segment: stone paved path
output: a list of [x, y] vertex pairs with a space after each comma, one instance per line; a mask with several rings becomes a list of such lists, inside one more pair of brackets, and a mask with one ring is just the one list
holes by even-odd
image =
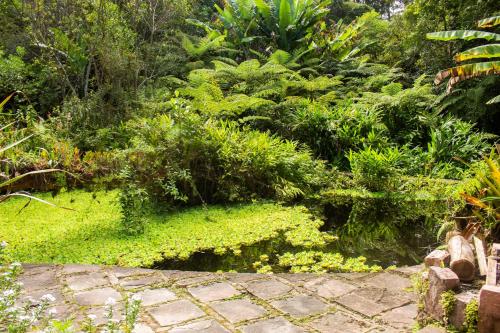
[[240, 332], [245, 333], [294, 333], [307, 332], [350, 333], [373, 332], [411, 332], [417, 310], [415, 295], [407, 290], [411, 285], [409, 276], [419, 270], [418, 266], [399, 269], [395, 271], [378, 273], [347, 273], [322, 275], [308, 274], [286, 274], [264, 275], [259, 274], [168, 271], [80, 265], [55, 266], [51, 265], [25, 265], [20, 281], [24, 284], [23, 297], [39, 298], [43, 294], [50, 293], [56, 297], [55, 307], [60, 318], [67, 318], [73, 315], [78, 322], [91, 313], [102, 319], [105, 303], [109, 296], [121, 301], [126, 294], [140, 294], [142, 298], [140, 323], [136, 328], [137, 333], [161, 332], [182, 333], [202, 332], [207, 333]]

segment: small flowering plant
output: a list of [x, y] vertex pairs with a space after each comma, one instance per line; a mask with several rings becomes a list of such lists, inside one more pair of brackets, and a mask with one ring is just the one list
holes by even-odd
[[83, 325], [82, 331], [86, 333], [95, 333], [99, 332], [112, 333], [132, 333], [135, 327], [140, 309], [141, 300], [138, 295], [134, 295], [131, 297], [126, 297], [124, 304], [124, 312], [120, 319], [115, 319], [115, 307], [117, 303], [114, 298], [108, 298], [106, 302], [106, 311], [105, 315], [106, 323], [103, 330], [99, 331], [95, 323], [97, 317], [94, 315], [88, 315], [86, 320]]
[[0, 267], [0, 327], [6, 328], [8, 332], [26, 332], [36, 324], [46, 325], [53, 312], [47, 311], [51, 303], [55, 301], [55, 297], [49, 294], [45, 295], [37, 302], [31, 299], [22, 304], [18, 301], [21, 291], [22, 283], [16, 281], [22, 271], [22, 266], [18, 263], [6, 264], [3, 257], [5, 249], [7, 245], [5, 242], [0, 242], [0, 263], [3, 263]]
[[[32, 331], [47, 333], [58, 333], [75, 332], [71, 320], [62, 321], [52, 320], [56, 312], [51, 306], [56, 300], [54, 296], [50, 294], [43, 295], [38, 301], [30, 298], [24, 302], [20, 302], [22, 283], [16, 281], [22, 272], [22, 266], [18, 263], [6, 264], [3, 254], [7, 244], [1, 241], [0, 246], [0, 332], [21, 333]], [[115, 317], [115, 308], [117, 303], [115, 299], [109, 298], [106, 303], [106, 312], [105, 316], [106, 322], [102, 328], [95, 324], [97, 317], [94, 315], [89, 315], [86, 320], [82, 323], [81, 328], [83, 332], [90, 333], [104, 332], [107, 333], [132, 333], [139, 315], [141, 300], [137, 295], [125, 298], [123, 314], [117, 320]]]

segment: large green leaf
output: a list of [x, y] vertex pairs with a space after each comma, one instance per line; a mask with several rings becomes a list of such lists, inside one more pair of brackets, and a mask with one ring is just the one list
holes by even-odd
[[494, 17], [486, 18], [479, 21], [478, 20], [478, 24], [477, 24], [479, 28], [486, 28], [493, 27], [499, 25], [500, 25], [500, 16], [496, 16]]
[[291, 11], [291, 7], [290, 0], [281, 0], [279, 10], [279, 25], [278, 23], [280, 34], [280, 39], [282, 42], [283, 46], [287, 49], [288, 49], [289, 43], [287, 33], [287, 31], [290, 25], [292, 15]]
[[1, 183], [0, 184], [0, 188], [2, 188], [12, 184], [28, 176], [38, 174], [42, 174], [58, 172], [62, 172], [62, 170], [58, 169], [47, 169], [43, 170], [40, 170], [28, 172], [7, 180]]
[[0, 154], [16, 146], [32, 137], [34, 135], [30, 135], [26, 137], [8, 145], [5, 147], [0, 147]]
[[496, 74], [500, 74], [500, 61], [493, 61], [491, 62], [483, 62], [459, 66], [447, 69], [440, 72], [436, 75], [434, 82], [437, 85], [443, 82], [446, 78], [450, 77], [448, 84], [448, 93], [452, 90], [453, 86], [462, 81], [470, 78], [488, 75]]
[[489, 32], [470, 30], [457, 30], [453, 31], [444, 31], [429, 33], [426, 35], [427, 39], [433, 40], [448, 41], [460, 39], [465, 40], [481, 39], [485, 39], [491, 41], [500, 41], [500, 34]]
[[488, 45], [484, 45], [473, 48], [465, 51], [456, 55], [455, 59], [458, 63], [466, 60], [482, 58], [495, 58], [500, 57], [500, 44], [490, 44]]
[[489, 104], [487, 105], [493, 104], [500, 103], [500, 95], [497, 96], [487, 102], [486, 104]]
[[3, 101], [0, 102], [0, 111], [1, 111], [7, 102], [13, 97], [16, 92], [14, 92], [12, 93], [6, 97]]

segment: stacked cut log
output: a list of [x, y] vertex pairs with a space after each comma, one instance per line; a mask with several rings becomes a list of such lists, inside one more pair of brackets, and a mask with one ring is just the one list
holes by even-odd
[[[500, 244], [493, 244], [490, 257], [487, 256], [486, 244], [483, 238], [474, 236], [470, 241], [458, 234], [451, 234], [449, 237], [447, 250], [433, 250], [425, 259], [425, 264], [431, 269], [433, 279], [429, 278], [429, 287], [425, 300], [425, 312], [436, 320], [444, 314], [439, 304], [443, 292], [452, 289], [458, 292], [455, 297], [457, 301], [449, 319], [456, 328], [463, 328], [465, 318], [464, 314], [467, 303], [479, 299], [479, 323], [478, 327], [480, 333], [500, 333]], [[482, 279], [486, 278], [486, 283], [481, 289], [478, 296], [477, 291], [470, 290], [460, 292], [460, 283], [470, 283], [478, 277]], [[456, 275], [456, 281], [461, 281], [457, 284], [450, 285], [443, 283], [451, 278]], [[437, 266], [440, 270], [435, 270]]]
[[474, 279], [476, 270], [473, 250], [470, 244], [464, 237], [458, 235], [450, 238], [448, 242], [448, 250], [450, 254], [450, 267], [453, 272], [455, 272], [461, 281], [469, 282]]

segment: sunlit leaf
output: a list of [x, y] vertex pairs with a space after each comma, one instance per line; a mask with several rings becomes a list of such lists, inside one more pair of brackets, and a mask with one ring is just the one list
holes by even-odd
[[479, 28], [488, 28], [500, 25], [500, 16], [495, 16], [493, 17], [487, 18], [480, 20], [479, 20], [477, 24]]
[[7, 102], [13, 97], [16, 92], [14, 92], [12, 93], [5, 98], [1, 103], [0, 101], [0, 111], [1, 111]]
[[484, 58], [495, 58], [500, 57], [500, 44], [490, 44], [488, 45], [484, 45], [476, 47], [460, 53], [455, 56], [455, 61], [460, 62], [467, 60], [473, 59]]
[[487, 102], [486, 104], [490, 105], [491, 104], [500, 103], [500, 95], [497, 96]]
[[448, 41], [460, 39], [464, 40], [485, 39], [489, 41], [500, 41], [500, 34], [489, 32], [470, 30], [456, 30], [454, 31], [444, 31], [429, 33], [426, 35], [427, 39], [433, 40]]
[[30, 135], [26, 137], [8, 145], [5, 147], [0, 147], [0, 154], [4, 152], [9, 149], [10, 149], [14, 147], [31, 138], [34, 135]]
[[58, 169], [46, 169], [44, 170], [40, 170], [28, 172], [12, 178], [0, 183], [0, 188], [2, 188], [12, 184], [28, 176], [38, 174], [42, 174], [58, 172], [63, 172], [62, 170]]
[[436, 76], [434, 82], [437, 86], [438, 85], [443, 82], [446, 78], [450, 77], [448, 84], [448, 93], [452, 90], [453, 86], [462, 81], [468, 79], [476, 77], [494, 74], [500, 74], [500, 61], [494, 61], [492, 62], [484, 62], [464, 65], [455, 67], [439, 72]]

